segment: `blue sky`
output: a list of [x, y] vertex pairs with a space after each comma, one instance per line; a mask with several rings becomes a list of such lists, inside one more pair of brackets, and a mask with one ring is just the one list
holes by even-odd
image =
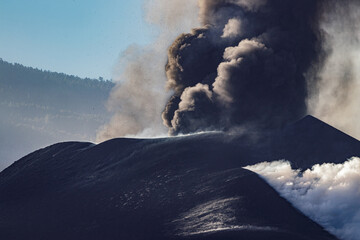
[[0, 58], [10, 62], [17, 62], [24, 65], [52, 71], [62, 72], [83, 77], [97, 78], [101, 76], [109, 80], [114, 66], [120, 53], [133, 43], [143, 45], [149, 43], [155, 36], [155, 30], [143, 21], [142, 0], [30, 0], [0, 0]]

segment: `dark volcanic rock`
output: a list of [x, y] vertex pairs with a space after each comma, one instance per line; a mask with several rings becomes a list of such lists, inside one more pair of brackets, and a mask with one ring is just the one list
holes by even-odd
[[305, 168], [317, 163], [330, 162], [344, 162], [348, 157], [360, 155], [360, 142], [320, 121], [309, 116], [279, 131], [263, 133], [249, 133], [238, 135], [215, 133], [201, 134], [183, 137], [156, 139], [115, 139], [96, 145], [89, 143], [60, 143], [37, 151], [21, 159], [0, 173], [0, 239], [199, 239], [336, 239], [293, 207], [258, 176], [241, 167], [259, 162], [286, 159], [298, 167]]

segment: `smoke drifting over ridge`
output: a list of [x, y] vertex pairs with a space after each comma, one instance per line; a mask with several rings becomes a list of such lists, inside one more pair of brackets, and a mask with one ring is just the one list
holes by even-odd
[[290, 163], [285, 161], [266, 162], [246, 167], [246, 168], [259, 174], [285, 198], [306, 215], [324, 227], [329, 231], [341, 239], [346, 240], [355, 240], [359, 239], [360, 231], [360, 204], [359, 200], [360, 196], [360, 158], [354, 157], [341, 164], [330, 164], [315, 165], [310, 169], [303, 171], [292, 169]]
[[190, 33], [180, 35], [169, 49], [166, 70], [168, 88], [174, 91], [162, 115], [164, 123], [169, 129], [171, 134], [188, 133], [203, 130], [225, 130], [242, 125], [260, 128], [279, 127], [290, 121], [296, 120], [306, 114], [307, 83], [304, 75], [317, 55], [316, 49], [318, 42], [314, 24], [317, 13], [318, 1], [308, 0], [303, 1], [261, 0], [254, 1], [240, 0], [200, 0], [199, 4], [200, 10], [200, 19], [203, 27], [195, 29]]

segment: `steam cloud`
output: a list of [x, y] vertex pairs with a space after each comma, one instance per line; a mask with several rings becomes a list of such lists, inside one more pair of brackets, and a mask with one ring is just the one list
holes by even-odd
[[306, 215], [323, 226], [329, 231], [344, 240], [355, 240], [359, 238], [360, 234], [360, 158], [355, 157], [342, 164], [329, 164], [315, 165], [311, 168], [303, 172], [292, 169], [290, 163], [285, 161], [266, 162], [246, 167], [246, 168], [259, 174], [285, 198]]

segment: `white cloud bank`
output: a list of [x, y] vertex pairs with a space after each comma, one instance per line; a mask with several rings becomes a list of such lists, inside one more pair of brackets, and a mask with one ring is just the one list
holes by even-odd
[[250, 166], [244, 167], [247, 169], [257, 173], [262, 177], [285, 198], [306, 215], [324, 227], [329, 231], [341, 239], [348, 240], [358, 240], [360, 235], [360, 158], [354, 157], [342, 164], [329, 164], [315, 165], [311, 168], [303, 172], [292, 169], [290, 163], [286, 161], [265, 162]]

